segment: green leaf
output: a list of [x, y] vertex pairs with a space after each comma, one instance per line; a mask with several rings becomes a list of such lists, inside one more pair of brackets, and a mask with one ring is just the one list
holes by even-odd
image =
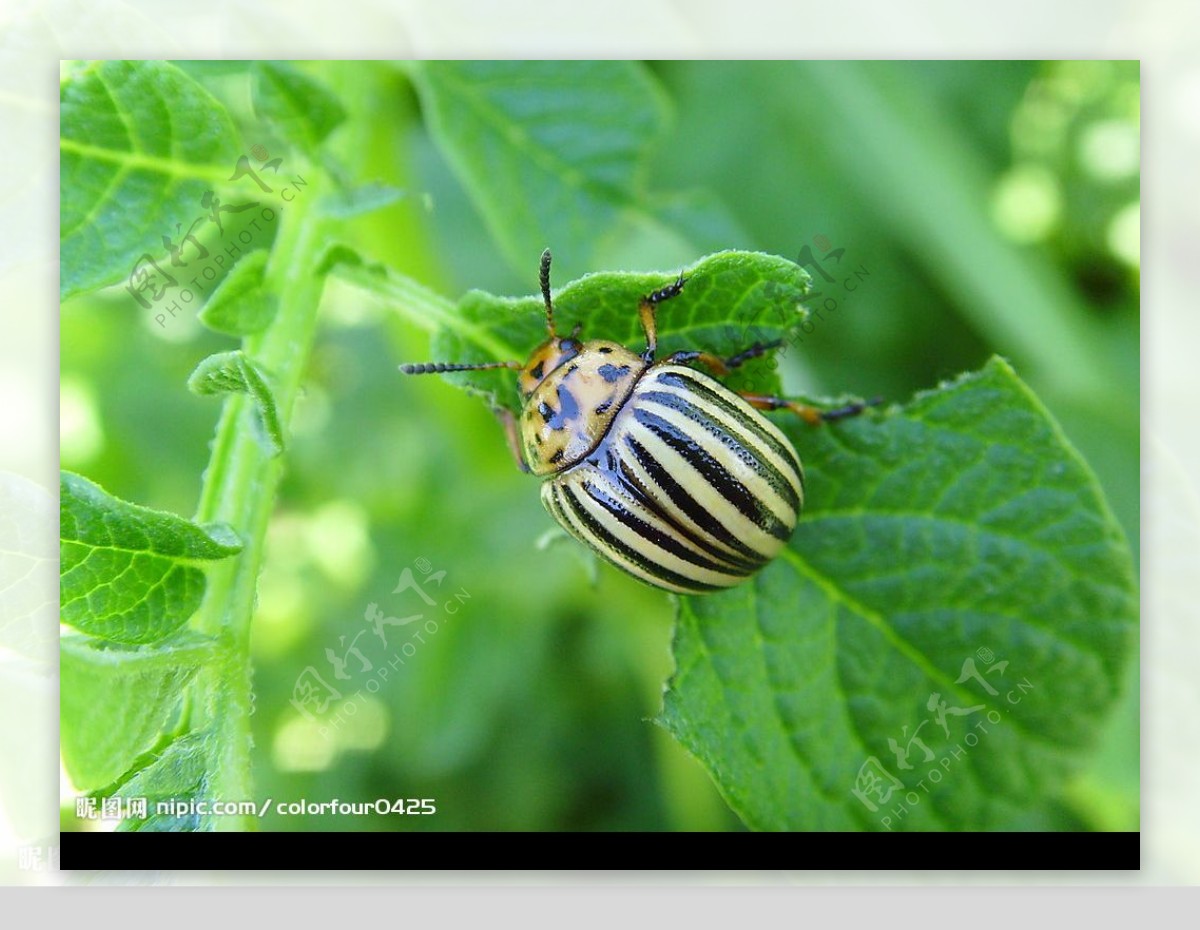
[[254, 402], [258, 413], [259, 439], [265, 450], [273, 456], [283, 452], [284, 444], [283, 431], [274, 395], [263, 374], [242, 350], [211, 355], [200, 363], [189, 378], [187, 387], [200, 397], [227, 394], [248, 394]]
[[[705, 766], [729, 803], [752, 828], [802, 830], [887, 829], [1003, 829], [1059, 791], [1097, 737], [1101, 723], [1119, 696], [1136, 632], [1138, 604], [1129, 548], [1091, 473], [1046, 411], [1005, 362], [995, 359], [978, 372], [914, 398], [907, 406], [813, 429], [779, 419], [806, 463], [808, 502], [790, 547], [752, 582], [713, 596], [681, 599], [674, 648], [676, 666], [660, 720]], [[962, 675], [970, 659], [979, 677]]]
[[[657, 274], [604, 272], [587, 275], [558, 289], [553, 295], [556, 329], [563, 334], [582, 323], [581, 337], [611, 339], [640, 349], [645, 343], [637, 308], [643, 296], [670, 283], [682, 272], [686, 280], [683, 292], [658, 307], [659, 358], [678, 349], [704, 349], [726, 358], [756, 343], [781, 339], [805, 321], [806, 313], [800, 302], [809, 289], [809, 275], [790, 260], [761, 253], [721, 252], [704, 258], [685, 269]], [[545, 312], [541, 296], [502, 298], [474, 290], [460, 300], [455, 317], [434, 338], [431, 351], [436, 360], [471, 363], [510, 359], [524, 361], [546, 337]], [[445, 374], [446, 379], [488, 396], [492, 402], [519, 411], [519, 397], [511, 370]], [[779, 384], [773, 374], [764, 380], [765, 361], [748, 364], [739, 377], [754, 377], [756, 386], [773, 391]]]
[[147, 817], [124, 820], [118, 829], [125, 831], [158, 832], [179, 832], [203, 829], [204, 819], [200, 814], [181, 807], [159, 813], [155, 809], [156, 802], [193, 802], [203, 797], [206, 778], [213, 754], [212, 737], [204, 731], [180, 737], [156, 753], [147, 763], [112, 792], [112, 796], [128, 799], [147, 799]]
[[274, 318], [278, 303], [264, 283], [264, 275], [269, 256], [267, 250], [257, 250], [250, 253], [233, 267], [212, 293], [199, 314], [200, 321], [214, 331], [238, 337], [259, 332], [266, 328]]
[[370, 274], [365, 280], [384, 279], [388, 274], [386, 267], [380, 263], [368, 263], [359, 252], [352, 247], [342, 242], [334, 242], [327, 245], [320, 255], [316, 268], [316, 275], [323, 276], [336, 271], [344, 272], [348, 269], [365, 270]]
[[106, 786], [124, 774], [141, 754], [150, 749], [178, 711], [182, 689], [210, 654], [212, 644], [197, 637], [166, 641], [152, 646], [133, 647], [103, 642], [77, 635], [62, 637], [60, 659], [60, 710], [62, 759], [74, 785], [84, 792]]
[[362, 185], [340, 188], [321, 198], [320, 209], [324, 215], [339, 219], [345, 219], [363, 215], [393, 204], [406, 196], [405, 192], [389, 185], [378, 182], [370, 182]]
[[304, 150], [310, 150], [324, 140], [347, 116], [339, 102], [326, 87], [289, 63], [277, 61], [254, 62], [252, 69], [252, 98], [256, 113], [272, 123]]
[[456, 62], [440, 61], [410, 66], [431, 134], [483, 216], [491, 232], [514, 267], [520, 271], [533, 264], [544, 247], [553, 246], [571, 274], [590, 267], [597, 242], [619, 224], [627, 211], [638, 211], [646, 157], [667, 119], [666, 98], [641, 64], [612, 61], [478, 61]]
[[[163, 256], [165, 234], [176, 238], [204, 213], [200, 201], [206, 191], [229, 180], [239, 152], [236, 133], [224, 107], [197, 83], [171, 64], [153, 61], [106, 61], [69, 69], [60, 89], [60, 291], [63, 298], [128, 278], [144, 255]], [[171, 275], [170, 263], [157, 259], [162, 271]]]
[[76, 474], [62, 472], [60, 489], [60, 582], [62, 622], [91, 635], [122, 643], [148, 643], [160, 640], [183, 625], [198, 608], [205, 590], [205, 575], [196, 562], [220, 559], [238, 553], [242, 545], [230, 528], [219, 525], [202, 527], [175, 515], [130, 504], [107, 495], [101, 488]]

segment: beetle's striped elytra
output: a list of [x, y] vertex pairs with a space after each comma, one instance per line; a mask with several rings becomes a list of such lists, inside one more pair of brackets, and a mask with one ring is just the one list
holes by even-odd
[[684, 277], [642, 298], [638, 309], [648, 344], [641, 354], [614, 342], [567, 337], [555, 333], [549, 281], [550, 251], [542, 255], [540, 279], [549, 336], [524, 365], [517, 361], [471, 365], [421, 364], [400, 366], [406, 374], [502, 367], [516, 369], [523, 403], [519, 418], [498, 409], [518, 466], [543, 478], [541, 497], [549, 513], [570, 533], [620, 569], [645, 582], [670, 591], [697, 595], [739, 584], [774, 558], [790, 539], [805, 500], [802, 462], [787, 438], [758, 411], [787, 408], [812, 423], [859, 413], [863, 403], [825, 412], [778, 397], [735, 393], [715, 379], [683, 363], [699, 361], [719, 375], [779, 345], [759, 343], [726, 360], [699, 351], [677, 352], [656, 362], [656, 307], [684, 290]]
[[782, 433], [734, 393], [698, 371], [677, 365], [651, 365], [639, 380], [605, 436], [581, 462], [546, 479], [541, 496], [548, 510], [570, 533], [637, 578], [673, 591], [698, 593], [735, 585], [774, 557], [791, 536], [803, 502], [803, 473], [799, 459]]

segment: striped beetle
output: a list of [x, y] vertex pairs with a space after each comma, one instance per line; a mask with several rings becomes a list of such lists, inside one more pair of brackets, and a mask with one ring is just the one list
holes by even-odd
[[549, 248], [542, 254], [539, 277], [549, 335], [524, 364], [514, 361], [477, 364], [430, 363], [401, 365], [401, 371], [409, 375], [498, 368], [519, 369], [518, 384], [523, 401], [519, 424], [508, 409], [497, 409], [519, 468], [543, 478], [541, 496], [546, 509], [570, 533], [614, 565], [650, 585], [692, 595], [736, 585], [773, 559], [791, 536], [804, 500], [804, 476], [801, 461], [784, 434], [757, 410], [789, 409], [812, 424], [860, 413], [862, 402], [826, 411], [774, 396], [737, 393], [685, 363], [699, 362], [720, 376], [781, 344], [761, 342], [725, 360], [703, 351], [677, 351], [656, 362], [656, 308], [684, 290], [684, 276], [641, 299], [638, 311], [648, 346], [640, 355], [614, 341], [578, 339], [579, 326], [566, 338], [556, 334], [549, 281], [551, 256]]

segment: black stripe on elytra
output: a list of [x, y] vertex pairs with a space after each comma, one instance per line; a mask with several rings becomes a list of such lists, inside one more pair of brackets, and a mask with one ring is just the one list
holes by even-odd
[[744, 426], [751, 430], [778, 456], [791, 463], [800, 481], [801, 489], [804, 490], [804, 474], [802, 466], [794, 450], [789, 443], [782, 443], [773, 435], [757, 428], [744, 412], [731, 404], [728, 398], [723, 397], [700, 379], [670, 371], [658, 373], [656, 381], [662, 384], [696, 392], [707, 401], [719, 407]]
[[752, 571], [766, 562], [765, 556], [746, 544], [720, 522], [676, 481], [662, 464], [640, 443], [632, 436], [626, 435], [626, 443], [636, 460], [647, 473], [653, 482], [664, 491], [674, 504], [702, 530], [745, 557], [750, 562]]
[[683, 560], [707, 570], [738, 577], [742, 572], [731, 571], [727, 566], [716, 564], [684, 546], [677, 540], [639, 517], [621, 501], [606, 489], [591, 481], [583, 481], [582, 488], [591, 499], [601, 506], [616, 520], [653, 544]]
[[685, 433], [673, 424], [639, 405], [634, 411], [635, 420], [655, 434], [684, 461], [688, 463], [701, 477], [740, 512], [763, 531], [785, 542], [791, 536], [791, 531], [737, 479], [721, 464]]
[[[709, 525], [715, 522], [712, 515], [693, 499], [663, 469], [656, 483], [693, 522], [691, 526], [672, 514], [655, 494], [650, 493], [646, 485], [630, 465], [630, 453], [654, 479], [654, 468], [663, 468], [637, 440], [626, 434], [624, 450], [605, 443], [587, 460], [603, 475], [658, 518], [671, 526], [677, 533], [713, 558], [730, 566], [733, 575], [750, 575], [762, 567], [763, 557], [743, 544], [731, 533], [714, 533]], [[732, 548], [744, 553], [748, 558], [737, 556], [696, 532], [696, 522], [706, 528]]]
[[[743, 434], [728, 423], [715, 420], [706, 409], [699, 407], [682, 395], [670, 392], [646, 391], [638, 394], [638, 401], [654, 403], [679, 413], [714, 437], [730, 452], [774, 489], [795, 514], [799, 512], [800, 502], [794, 487], [774, 464], [755, 453]], [[715, 409], [736, 414], [736, 410], [730, 412], [727, 404]]]
[[660, 372], [656, 380], [660, 383], [696, 393], [703, 399], [725, 412], [762, 441], [776, 455], [791, 464], [799, 480], [802, 492], [804, 488], [804, 471], [797, 455], [789, 443], [780, 441], [772, 434], [761, 429], [746, 412], [733, 404], [728, 397], [723, 396], [699, 378], [684, 375], [674, 372]]
[[[657, 498], [651, 494], [629, 464], [627, 454], [619, 464], [602, 471], [607, 479], [618, 483], [624, 491], [658, 519], [664, 522], [689, 542], [725, 566], [722, 570], [734, 575], [750, 575], [764, 564], [761, 558], [749, 559], [733, 554], [706, 539], [696, 532], [694, 526], [690, 526], [673, 516]], [[640, 445], [635, 449], [631, 444], [629, 451], [636, 457], [640, 453], [646, 457], [650, 454]], [[610, 455], [610, 464], [614, 457]]]
[[558, 523], [570, 532], [572, 536], [590, 547], [593, 543], [582, 533], [574, 525], [567, 515], [563, 503], [561, 486], [551, 483], [549, 495], [543, 498], [548, 510]]
[[[681, 575], [651, 561], [642, 554], [624, 544], [601, 525], [586, 509], [570, 487], [561, 486], [561, 496], [578, 520], [599, 543], [598, 549], [601, 553], [610, 550], [652, 576], [682, 588], [695, 591], [706, 591], [717, 590], [718, 586], [700, 582]], [[618, 567], [622, 567], [619, 562], [614, 562]]]
[[561, 524], [566, 528], [567, 525], [562, 516], [557, 494], [558, 489], [556, 485], [551, 484], [549, 487], [549, 493], [542, 496], [543, 503], [549, 513]]

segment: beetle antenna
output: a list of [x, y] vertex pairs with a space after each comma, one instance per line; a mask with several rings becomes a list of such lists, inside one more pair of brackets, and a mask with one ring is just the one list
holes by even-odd
[[541, 290], [546, 310], [548, 331], [552, 339], [556, 335], [553, 322], [553, 308], [550, 290], [550, 270], [552, 258], [550, 249], [546, 248], [541, 256], [539, 277]]
[[520, 369], [524, 366], [519, 361], [504, 361], [502, 362], [495, 362], [472, 364], [446, 363], [412, 363], [399, 366], [401, 372], [407, 375], [415, 375], [450, 372], [504, 368], [511, 369]]

